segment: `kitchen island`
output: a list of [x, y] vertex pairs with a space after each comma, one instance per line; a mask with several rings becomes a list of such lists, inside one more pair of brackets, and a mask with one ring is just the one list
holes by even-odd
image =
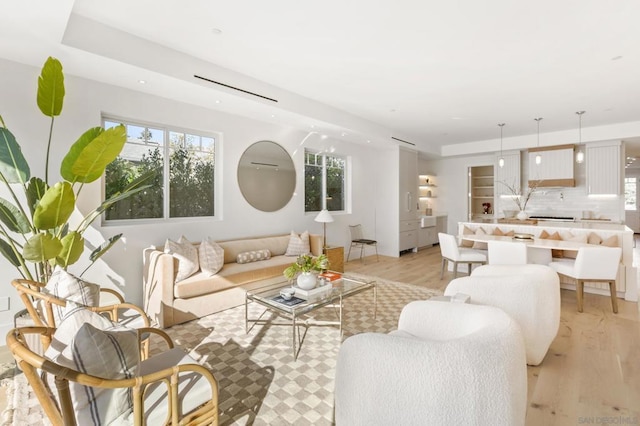
[[[622, 257], [616, 282], [617, 286], [617, 296], [626, 300], [637, 302], [638, 298], [637, 277], [637, 270], [633, 265], [633, 231], [625, 225], [601, 221], [575, 221], [571, 222], [539, 220], [537, 224], [527, 224], [501, 223], [497, 220], [491, 223], [463, 222], [458, 222], [458, 232], [460, 236], [471, 232], [475, 233], [481, 228], [480, 232], [490, 235], [503, 234], [513, 231], [517, 233], [528, 233], [538, 238], [544, 230], [549, 234], [557, 232], [561, 235], [569, 233], [575, 238], [593, 238], [597, 236], [599, 240], [617, 240], [617, 246], [622, 247]], [[585, 292], [609, 296], [609, 290], [605, 283], [587, 282], [585, 286]], [[561, 288], [575, 290], [575, 283], [570, 278], [561, 276]]]

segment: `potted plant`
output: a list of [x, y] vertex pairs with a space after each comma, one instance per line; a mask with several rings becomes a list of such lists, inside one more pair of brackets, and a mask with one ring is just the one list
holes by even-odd
[[519, 210], [517, 217], [518, 220], [525, 220], [529, 217], [526, 212], [526, 207], [533, 194], [535, 193], [538, 187], [542, 181], [537, 181], [526, 188], [526, 190], [523, 194], [520, 188], [514, 185], [510, 185], [504, 182], [500, 182], [508, 189], [511, 194], [512, 198]]
[[301, 289], [308, 290], [313, 288], [316, 283], [316, 274], [313, 272], [319, 272], [327, 269], [329, 265], [327, 257], [323, 254], [317, 257], [307, 254], [299, 255], [295, 262], [284, 270], [283, 274], [290, 282], [298, 273], [297, 284]]
[[[117, 158], [123, 148], [127, 138], [125, 129], [122, 125], [106, 130], [101, 127], [95, 127], [85, 131], [71, 147], [60, 165], [61, 181], [54, 183], [49, 181], [49, 158], [55, 117], [61, 114], [65, 92], [62, 65], [57, 59], [49, 57], [45, 63], [38, 80], [37, 104], [41, 112], [51, 120], [46, 151], [44, 179], [32, 176], [30, 168], [15, 137], [0, 116], [0, 182], [4, 183], [12, 201], [0, 197], [0, 251], [9, 262], [14, 265], [23, 278], [44, 282], [48, 279], [55, 265], [64, 268], [78, 261], [85, 249], [83, 234], [97, 217], [116, 202], [147, 188], [144, 183], [155, 175], [155, 171], [139, 178], [122, 191], [113, 195], [87, 214], [77, 225], [72, 226], [68, 221], [76, 206], [76, 200], [85, 184], [96, 181], [103, 175], [108, 164]], [[111, 247], [123, 234], [119, 234], [112, 237], [90, 254], [91, 265]]]

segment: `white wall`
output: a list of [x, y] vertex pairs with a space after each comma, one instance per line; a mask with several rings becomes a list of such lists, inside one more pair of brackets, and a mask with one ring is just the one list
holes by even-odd
[[[219, 218], [184, 219], [122, 226], [102, 225], [98, 220], [85, 236], [91, 249], [111, 236], [121, 232], [125, 235], [84, 277], [103, 286], [119, 289], [128, 301], [142, 304], [142, 249], [150, 245], [162, 245], [167, 238], [177, 238], [182, 235], [195, 242], [208, 235], [219, 240], [308, 230], [313, 233], [322, 233], [322, 224], [313, 221], [315, 214], [304, 214], [304, 191], [303, 158], [304, 146], [321, 150], [334, 145], [338, 154], [351, 156], [351, 214], [334, 215], [335, 222], [326, 225], [328, 244], [349, 246], [348, 224], [360, 223], [379, 240], [387, 237], [386, 209], [397, 210], [396, 196], [391, 204], [379, 201], [378, 188], [384, 188], [391, 163], [381, 163], [385, 158], [384, 154], [368, 146], [351, 144], [336, 140], [324, 139], [301, 130], [258, 121], [148, 95], [66, 75], [66, 97], [62, 115], [56, 119], [53, 139], [49, 173], [51, 182], [59, 179], [59, 165], [71, 144], [88, 128], [101, 125], [101, 113], [138, 121], [163, 124], [207, 132], [222, 132], [222, 149], [218, 155], [216, 167], [222, 169], [221, 190], [217, 195]], [[0, 112], [7, 126], [16, 137], [31, 167], [32, 175], [43, 176], [49, 121], [36, 107], [37, 69], [0, 59], [0, 97], [2, 104]], [[262, 140], [271, 140], [279, 143], [292, 155], [297, 173], [296, 191], [292, 200], [281, 210], [270, 213], [258, 212], [243, 199], [236, 180], [236, 167], [243, 152], [250, 144]], [[18, 276], [17, 271], [2, 257], [0, 261], [0, 271], [4, 278], [0, 283], [1, 294], [11, 296], [10, 311], [0, 313], [0, 335], [5, 335], [13, 323], [13, 314], [24, 307], [10, 284], [11, 279]], [[84, 187], [80, 197], [75, 219], [85, 214], [99, 204], [102, 198], [102, 181]], [[88, 263], [83, 259], [69, 270], [79, 274]], [[3, 188], [0, 194], [6, 198], [8, 192]], [[381, 249], [387, 245], [381, 240]]]

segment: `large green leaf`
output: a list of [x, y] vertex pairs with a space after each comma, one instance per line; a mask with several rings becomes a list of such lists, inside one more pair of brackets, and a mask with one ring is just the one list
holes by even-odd
[[20, 259], [21, 255], [13, 250], [12, 246], [4, 240], [0, 238], [0, 251], [5, 258], [13, 265], [19, 267], [21, 264]]
[[62, 249], [62, 244], [57, 238], [47, 233], [38, 233], [30, 238], [24, 246], [23, 249], [23, 255], [26, 260], [33, 262], [44, 262], [57, 256]]
[[0, 198], [0, 219], [10, 231], [22, 234], [27, 234], [32, 230], [28, 219], [20, 210], [20, 209], [4, 198]]
[[39, 229], [44, 230], [53, 229], [62, 225], [66, 222], [72, 213], [75, 207], [75, 197], [70, 183], [66, 182], [58, 182], [47, 190], [38, 204], [34, 213], [33, 220], [34, 226]]
[[67, 266], [77, 262], [84, 250], [84, 239], [81, 234], [75, 231], [69, 233], [61, 240], [62, 248], [60, 252], [56, 257], [57, 264], [66, 268]]
[[0, 126], [0, 172], [7, 183], [25, 183], [30, 177], [30, 171], [29, 166], [21, 151], [21, 149], [14, 136], [8, 129]]
[[32, 177], [29, 181], [27, 186], [26, 195], [29, 209], [32, 215], [35, 211], [36, 206], [42, 198], [44, 194], [48, 188], [48, 185], [41, 179], [37, 177]]
[[61, 176], [68, 181], [73, 182], [89, 183], [95, 181], [103, 175], [108, 164], [117, 158], [126, 143], [126, 131], [124, 126], [120, 125], [104, 131], [100, 128], [93, 128], [84, 133], [72, 146], [61, 164]]
[[60, 115], [62, 109], [65, 92], [64, 83], [64, 76], [61, 63], [55, 58], [49, 57], [43, 66], [38, 82], [37, 103], [39, 108], [44, 115], [51, 117]]
[[110, 249], [122, 236], [124, 234], [120, 233], [110, 238], [94, 250], [91, 252], [89, 259], [94, 262]]

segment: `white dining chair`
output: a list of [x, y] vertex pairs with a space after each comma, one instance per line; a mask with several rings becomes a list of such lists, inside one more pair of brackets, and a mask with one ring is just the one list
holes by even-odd
[[578, 312], [583, 312], [584, 282], [605, 282], [609, 284], [612, 307], [614, 313], [618, 312], [616, 289], [616, 281], [622, 250], [620, 247], [580, 247], [574, 262], [572, 259], [563, 259], [551, 262], [549, 266], [553, 268], [559, 274], [572, 278], [576, 280], [576, 291]]
[[487, 257], [484, 253], [471, 249], [465, 248], [461, 248], [458, 246], [456, 236], [444, 233], [438, 233], [439, 242], [441, 251], [442, 261], [441, 279], [443, 278], [445, 269], [447, 262], [453, 263], [453, 268], [454, 278], [457, 278], [457, 266], [459, 263], [468, 264], [468, 273], [471, 274], [472, 264], [487, 264]]
[[488, 241], [488, 264], [493, 265], [523, 265], [527, 264], [527, 245], [521, 242], [501, 241]]

